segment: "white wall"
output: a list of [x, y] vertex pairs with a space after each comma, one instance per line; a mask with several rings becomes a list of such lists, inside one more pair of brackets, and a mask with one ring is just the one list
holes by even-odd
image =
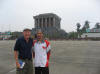
[[80, 36], [83, 38], [85, 38], [87, 34], [87, 37], [95, 37], [100, 37], [100, 33], [84, 33]]

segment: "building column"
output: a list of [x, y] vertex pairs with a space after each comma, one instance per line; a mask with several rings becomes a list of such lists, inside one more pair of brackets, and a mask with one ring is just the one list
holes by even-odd
[[53, 18], [51, 18], [51, 27], [53, 27]]
[[38, 29], [40, 27], [39, 22], [40, 24], [39, 19], [38, 17], [37, 22]]
[[47, 18], [45, 18], [45, 28], [47, 28]]
[[51, 27], [51, 19], [49, 17], [49, 27]]
[[36, 19], [34, 20], [35, 24], [35, 28], [37, 28]]
[[39, 20], [35, 19], [35, 28], [38, 28], [38, 21]]
[[53, 18], [53, 27], [55, 27], [55, 18]]
[[41, 18], [41, 28], [45, 27], [43, 25], [43, 18]]

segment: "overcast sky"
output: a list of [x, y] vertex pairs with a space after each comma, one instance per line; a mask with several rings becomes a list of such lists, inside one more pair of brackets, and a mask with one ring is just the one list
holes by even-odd
[[30, 29], [34, 28], [34, 23], [33, 16], [44, 13], [54, 13], [61, 17], [62, 18], [61, 23], [61, 28], [65, 30], [67, 32], [73, 31], [74, 30], [75, 32], [76, 28], [76, 23], [79, 22], [82, 24], [80, 25], [84, 25], [84, 21], [88, 20], [92, 23], [90, 23], [91, 28], [94, 27], [94, 26], [96, 22], [100, 22], [100, 0], [0, 0], [0, 31], [9, 31], [7, 30], [15, 31], [21, 31], [25, 28], [30, 28]]

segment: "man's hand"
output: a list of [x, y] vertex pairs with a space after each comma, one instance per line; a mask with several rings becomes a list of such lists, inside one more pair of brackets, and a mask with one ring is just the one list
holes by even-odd
[[19, 68], [20, 68], [20, 65], [18, 61], [18, 52], [16, 51], [14, 51], [14, 54], [16, 62], [16, 67]]
[[19, 68], [20, 68], [20, 65], [18, 61], [16, 61], [16, 67]]

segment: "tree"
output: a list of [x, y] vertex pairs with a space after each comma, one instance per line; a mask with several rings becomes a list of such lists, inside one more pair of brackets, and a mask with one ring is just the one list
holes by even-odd
[[95, 24], [95, 28], [98, 29], [100, 28], [100, 23], [99, 22]]
[[70, 39], [74, 39], [78, 37], [78, 33], [73, 31], [74, 32], [69, 32], [68, 35], [69, 40]]
[[78, 23], [76, 24], [77, 28], [77, 34], [79, 39], [81, 37], [80, 33], [81, 33], [80, 27], [81, 27], [80, 23]]
[[76, 24], [77, 28], [77, 32], [78, 32], [81, 26], [80, 23], [78, 23]]
[[89, 23], [89, 21], [85, 21], [85, 25], [84, 25], [86, 29], [90, 28]]
[[82, 33], [85, 33], [87, 28], [88, 30], [90, 28], [89, 23], [89, 21], [85, 21], [85, 23], [82, 29]]

